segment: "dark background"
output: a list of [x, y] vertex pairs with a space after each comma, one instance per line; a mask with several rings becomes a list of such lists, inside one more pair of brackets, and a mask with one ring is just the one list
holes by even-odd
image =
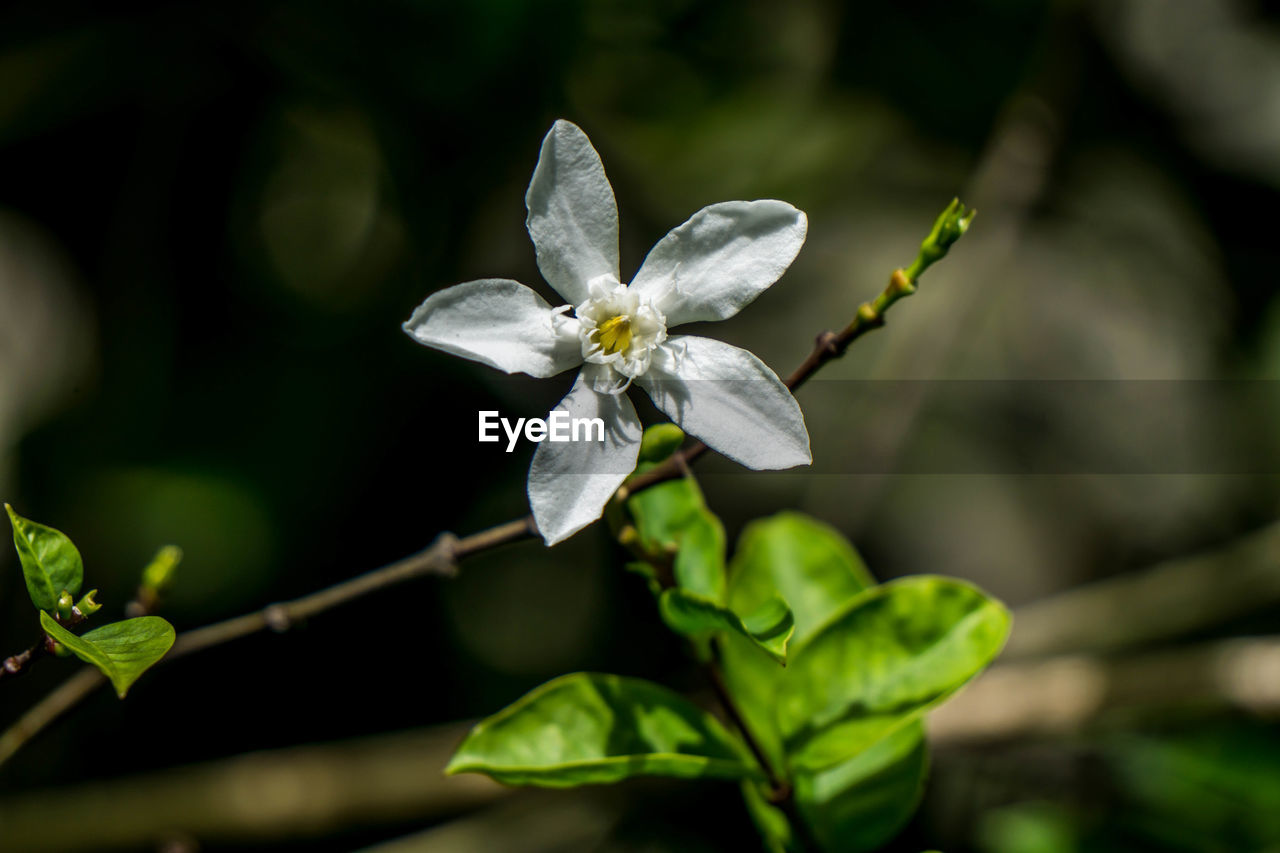
[[[87, 582], [116, 614], [156, 546], [175, 542], [187, 553], [163, 613], [182, 630], [305, 593], [423, 548], [443, 529], [463, 533], [525, 513], [524, 478], [531, 449], [474, 443], [475, 410], [541, 416], [571, 381], [523, 382], [413, 344], [398, 326], [430, 291], [476, 277], [513, 277], [544, 291], [523, 226], [523, 194], [544, 132], [560, 116], [582, 125], [600, 151], [619, 200], [624, 279], [657, 239], [703, 205], [734, 198], [782, 197], [809, 213], [810, 240], [784, 281], [713, 335], [750, 348], [782, 374], [801, 360], [818, 330], [844, 322], [912, 253], [940, 208], [957, 193], [981, 210], [971, 233], [879, 331], [822, 374], [825, 380], [1012, 380], [1004, 404], [929, 406], [927, 389], [854, 405], [841, 382], [816, 382], [800, 395], [815, 447], [811, 471], [748, 475], [719, 459], [704, 464], [704, 486], [733, 536], [748, 519], [795, 506], [841, 527], [881, 579], [925, 570], [969, 578], [1015, 606], [1082, 582], [1228, 542], [1276, 517], [1274, 407], [1195, 409], [1178, 446], [1205, 452], [1139, 477], [1096, 468], [1099, 446], [1129, 459], [1162, 433], [1113, 400], [1084, 404], [1049, 381], [1161, 380], [1174, 396], [1184, 381], [1254, 380], [1260, 402], [1280, 369], [1276, 220], [1280, 174], [1280, 41], [1276, 4], [1121, 2], [926, 2], [308, 3], [10, 3], [0, 10], [0, 495], [23, 514], [69, 533], [85, 557]], [[601, 532], [593, 529], [551, 551], [530, 542], [467, 563], [457, 582], [423, 581], [366, 598], [287, 635], [251, 637], [148, 674], [124, 703], [98, 694], [0, 769], [2, 794], [58, 789], [245, 753], [426, 726], [490, 713], [551, 676], [583, 668], [625, 672], [696, 692], [702, 685]], [[935, 782], [901, 849], [1066, 850], [1081, 848], [1258, 849], [1280, 842], [1277, 732], [1264, 722], [1159, 714], [1128, 729], [1157, 745], [1207, 738], [1211, 786], [1157, 802], [1137, 797], [1103, 741], [939, 753]], [[628, 787], [630, 807], [605, 849], [751, 849], [753, 835], [731, 786]], [[427, 807], [300, 829], [292, 839], [203, 837], [203, 849], [345, 850], [426, 827], [443, 816]], [[17, 651], [35, 627], [13, 554], [0, 552], [0, 650]], [[0, 725], [7, 725], [73, 669], [48, 661], [0, 691]], [[1272, 632], [1280, 610], [1263, 606], [1198, 636]], [[940, 470], [953, 452], [991, 467]], [[1245, 463], [1220, 460], [1246, 437]], [[159, 820], [144, 850], [173, 829]], [[1221, 826], [1245, 826], [1226, 847]]]

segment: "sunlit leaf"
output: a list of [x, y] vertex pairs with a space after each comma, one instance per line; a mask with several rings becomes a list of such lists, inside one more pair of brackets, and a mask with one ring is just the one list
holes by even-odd
[[858, 754], [940, 703], [987, 665], [997, 655], [1008, 634], [1010, 619], [1007, 609], [970, 584], [942, 577], [917, 575], [868, 590], [852, 602], [847, 609], [795, 649], [778, 693], [777, 720], [793, 767], [814, 771], [824, 769]]
[[[646, 550], [657, 554], [668, 553], [672, 555], [672, 571], [676, 583], [681, 587], [718, 603], [724, 603], [725, 588], [726, 539], [722, 523], [707, 507], [701, 491], [691, 474], [641, 491], [627, 500], [627, 507]], [[659, 424], [647, 428], [643, 435], [637, 472], [644, 472], [661, 463], [679, 448], [685, 435], [675, 424]]]
[[[750, 612], [778, 596], [786, 601], [792, 612], [796, 627], [790, 644], [793, 648], [874, 582], [850, 543], [834, 528], [799, 512], [785, 512], [749, 523], [740, 536], [729, 568], [728, 595], [729, 605], [736, 613]], [[781, 669], [754, 644], [734, 635], [726, 635], [720, 645], [724, 677], [743, 715], [761, 747], [775, 764], [783, 764], [783, 750], [775, 719], [776, 695]], [[789, 596], [795, 596], [797, 604], [793, 606]]]
[[795, 512], [785, 512], [750, 523], [740, 536], [730, 568], [730, 604], [736, 612], [751, 612], [770, 599], [780, 595], [791, 607], [796, 624], [795, 642], [800, 642], [837, 612], [851, 599], [874, 583], [862, 560], [843, 536], [833, 528], [811, 517]]
[[741, 779], [762, 776], [739, 744], [714, 718], [675, 693], [646, 681], [613, 675], [581, 673], [560, 677], [540, 686], [505, 709], [475, 725], [446, 768], [446, 773], [480, 772], [506, 784], [560, 787], [613, 782], [636, 776]]
[[69, 538], [57, 530], [19, 516], [6, 502], [5, 507], [13, 529], [14, 540], [31, 601], [39, 609], [49, 611], [56, 607], [59, 596], [64, 589], [73, 595], [79, 591], [83, 580], [83, 566], [80, 554]]
[[167, 653], [175, 641], [175, 630], [166, 620], [153, 616], [144, 616], [109, 624], [77, 636], [62, 626], [47, 613], [42, 612], [40, 616], [42, 627], [48, 634], [82, 660], [96, 667], [109, 679], [121, 698], [141, 675]]
[[664, 620], [673, 630], [688, 636], [698, 636], [717, 631], [731, 631], [749, 639], [780, 664], [785, 664], [787, 645], [794, 631], [794, 621], [790, 610], [784, 601], [775, 597], [747, 616], [742, 617], [712, 601], [679, 588], [664, 591], [658, 603]]
[[723, 527], [718, 518], [707, 509], [701, 490], [691, 476], [655, 485], [629, 498], [628, 506], [645, 549], [655, 552], [673, 551], [673, 570], [676, 581], [681, 587], [717, 602], [723, 602], [725, 595], [725, 563], [726, 541]]
[[919, 804], [928, 767], [928, 752], [922, 724], [916, 721], [881, 739], [860, 754], [830, 768], [814, 773], [798, 772], [794, 781], [796, 805], [810, 832], [822, 845], [825, 853], [859, 853], [878, 849], [897, 834], [910, 818]]

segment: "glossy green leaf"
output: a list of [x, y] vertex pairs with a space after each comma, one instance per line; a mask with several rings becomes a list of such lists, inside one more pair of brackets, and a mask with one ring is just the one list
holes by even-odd
[[701, 490], [691, 476], [655, 485], [629, 498], [628, 507], [644, 547], [653, 552], [674, 551], [673, 570], [677, 585], [717, 602], [723, 602], [725, 597], [725, 566], [726, 540], [723, 526], [717, 517], [707, 509]]
[[[779, 595], [791, 607], [796, 626], [791, 642], [792, 649], [874, 583], [868, 570], [847, 540], [835, 529], [799, 512], [785, 512], [749, 523], [739, 539], [729, 570], [729, 606], [737, 613], [749, 612]], [[751, 644], [736, 636], [726, 636], [721, 644], [722, 667], [728, 687], [766, 755], [777, 765], [783, 764], [782, 742], [775, 723], [776, 690], [782, 675], [775, 663]]]
[[167, 653], [175, 641], [175, 630], [166, 620], [153, 616], [144, 616], [109, 624], [77, 636], [62, 626], [46, 613], [42, 612], [40, 618], [43, 630], [82, 660], [98, 668], [111, 682], [121, 698], [141, 675]]
[[474, 726], [446, 768], [446, 773], [480, 772], [506, 784], [560, 787], [613, 782], [636, 776], [741, 779], [762, 776], [739, 743], [714, 718], [675, 693], [646, 681], [613, 675], [581, 673], [559, 677], [530, 692], [510, 706]]
[[64, 590], [72, 594], [78, 593], [83, 581], [83, 566], [80, 554], [69, 538], [57, 530], [19, 516], [7, 502], [5, 506], [13, 529], [14, 540], [31, 601], [39, 610], [50, 611], [56, 607], [59, 595]]
[[743, 618], [710, 600], [679, 588], [672, 588], [662, 593], [658, 604], [664, 621], [675, 631], [688, 636], [699, 636], [718, 631], [731, 631], [749, 639], [780, 664], [785, 665], [787, 645], [794, 631], [794, 621], [790, 610], [780, 598], [772, 598], [751, 614]]
[[[722, 523], [707, 507], [701, 491], [692, 475], [655, 485], [627, 499], [627, 509], [633, 519], [643, 547], [651, 553], [672, 553], [672, 572], [677, 585], [719, 603], [724, 603], [725, 588], [726, 539]], [[675, 424], [665, 423], [649, 427], [644, 431], [636, 471], [640, 473], [655, 467], [676, 451], [684, 441], [685, 435]]]
[[919, 804], [928, 767], [928, 752], [922, 724], [917, 720], [878, 741], [860, 754], [830, 768], [814, 773], [797, 772], [794, 783], [796, 805], [810, 832], [819, 842], [826, 853], [859, 853], [878, 849], [895, 836], [907, 822]]
[[848, 608], [793, 651], [791, 663], [778, 691], [777, 722], [793, 767], [815, 771], [843, 762], [913, 721], [953, 693], [995, 658], [1009, 633], [1010, 618], [1006, 608], [968, 583], [936, 576], [919, 576], [902, 579], [867, 591], [849, 604]]
[[795, 642], [800, 642], [842, 608], [852, 598], [875, 583], [855, 550], [837, 530], [813, 518], [797, 512], [783, 512], [748, 524], [740, 537], [730, 568], [730, 604], [736, 612], [750, 612], [771, 598], [781, 596], [791, 608], [796, 622]]

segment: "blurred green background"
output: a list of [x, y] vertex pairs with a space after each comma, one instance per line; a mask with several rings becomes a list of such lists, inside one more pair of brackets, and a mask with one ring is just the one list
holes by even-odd
[[[1180, 614], [1176, 628], [1125, 642], [1124, 653], [1197, 649], [1226, 636], [1280, 633], [1276, 519], [1279, 420], [1269, 381], [1279, 376], [1280, 5], [1219, 0], [656, 2], [90, 3], [53, 0], [0, 9], [0, 495], [23, 514], [68, 532], [108, 607], [120, 608], [157, 545], [178, 543], [187, 555], [163, 612], [182, 630], [311, 591], [425, 547], [441, 529], [464, 533], [524, 513], [528, 444], [511, 455], [473, 440], [476, 409], [541, 416], [572, 381], [525, 382], [413, 344], [398, 326], [430, 291], [476, 277], [512, 277], [546, 291], [524, 229], [523, 195], [544, 131], [560, 116], [582, 125], [600, 152], [620, 203], [624, 279], [658, 238], [705, 204], [736, 198], [782, 197], [809, 213], [809, 242], [782, 282], [713, 334], [752, 350], [782, 374], [911, 257], [936, 213], [956, 193], [981, 211], [971, 232], [888, 322], [799, 395], [814, 443], [812, 470], [750, 475], [717, 458], [699, 469], [711, 503], [734, 535], [748, 519], [790, 507], [813, 513], [850, 535], [880, 578], [929, 571], [967, 578], [1016, 606], [1193, 553], [1215, 553], [1207, 588], [1166, 600], [1129, 596], [1101, 624]], [[156, 670], [122, 703], [102, 692], [0, 769], [0, 849], [37, 849], [34, 835], [15, 842], [16, 813], [52, 821], [42, 849], [350, 850], [434, 827], [429, 850], [748, 850], [754, 837], [733, 786], [649, 783], [602, 791], [498, 798], [488, 787], [436, 789], [454, 730], [410, 731], [490, 713], [549, 677], [577, 669], [615, 670], [695, 692], [706, 688], [599, 530], [550, 551], [530, 542], [468, 562], [456, 582], [424, 581], [367, 598], [286, 635], [253, 637]], [[1016, 730], [939, 739], [927, 801], [895, 850], [1280, 850], [1280, 738], [1275, 667], [1242, 677], [1262, 700], [1163, 696], [1054, 732]], [[1087, 406], [1058, 382], [1153, 381], [1166, 403], [1208, 383], [1247, 382], [1246, 416], [1193, 402], [1177, 425], [1178, 465], [1159, 465], [1167, 426], [1140, 404]], [[35, 629], [13, 553], [0, 548], [0, 652], [24, 648]], [[51, 661], [0, 690], [0, 725], [7, 725], [73, 669]], [[930, 407], [935, 381], [1004, 382], [1001, 405]], [[1115, 653], [1051, 635], [1035, 651]], [[359, 793], [365, 779], [406, 793], [397, 801]], [[898, 380], [882, 398], [847, 380]], [[1249, 533], [1270, 537], [1242, 558], [1232, 545]], [[77, 797], [72, 815], [52, 818], [69, 785]], [[1031, 609], [1017, 630], [1059, 624]], [[1098, 466], [1098, 453], [1154, 464]]]

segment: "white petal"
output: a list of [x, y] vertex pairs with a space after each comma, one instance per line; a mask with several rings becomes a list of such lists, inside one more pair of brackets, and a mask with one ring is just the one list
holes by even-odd
[[544, 138], [539, 159], [526, 194], [527, 227], [535, 247], [539, 269], [550, 285], [574, 306], [588, 299], [588, 281], [599, 276], [611, 276], [615, 282], [619, 274], [618, 245], [618, 217], [615, 199], [598, 154], [583, 131], [571, 122], [558, 120]]
[[650, 252], [630, 286], [651, 299], [656, 307], [667, 316], [668, 327], [693, 321], [720, 320], [731, 317], [781, 277], [804, 244], [807, 228], [806, 215], [786, 202], [772, 200], [724, 202], [705, 207], [658, 242]]
[[604, 441], [543, 441], [536, 450], [529, 472], [528, 493], [532, 510], [538, 529], [549, 546], [561, 541], [599, 518], [609, 498], [635, 467], [642, 430], [633, 405], [624, 394], [606, 394], [593, 390], [594, 373], [602, 369], [594, 365], [586, 365], [569, 393], [554, 409], [566, 412], [570, 418], [601, 418], [604, 422]]
[[402, 327], [409, 335], [422, 344], [489, 365], [509, 373], [521, 372], [537, 377], [548, 377], [580, 364], [582, 360], [576, 320], [553, 309], [534, 291], [515, 281], [500, 279], [487, 279], [457, 285], [434, 293], [421, 304]]
[[725, 456], [753, 469], [782, 469], [811, 463], [809, 439], [798, 402], [777, 376], [752, 353], [716, 340], [694, 336], [675, 336], [657, 349], [651, 369], [636, 380], [649, 394], [657, 406], [685, 430]]

